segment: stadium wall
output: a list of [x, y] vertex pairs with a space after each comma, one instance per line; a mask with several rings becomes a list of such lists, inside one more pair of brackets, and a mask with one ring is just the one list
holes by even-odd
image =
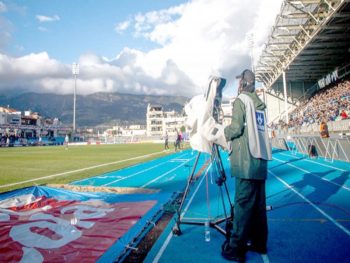
[[[282, 118], [285, 121], [284, 99], [281, 99], [274, 96], [270, 94], [266, 93], [265, 98], [265, 102], [267, 106], [267, 115], [268, 123], [274, 122]], [[290, 103], [288, 103], [288, 112], [292, 111], [296, 106]]]

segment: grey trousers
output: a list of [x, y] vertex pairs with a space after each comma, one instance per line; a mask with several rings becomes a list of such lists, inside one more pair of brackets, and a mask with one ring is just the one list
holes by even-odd
[[265, 180], [252, 180], [236, 178], [235, 183], [235, 197], [234, 208], [233, 231], [230, 240], [230, 246], [240, 251], [244, 252], [248, 241], [251, 241], [254, 246], [261, 248], [266, 248], [268, 233], [266, 207]]

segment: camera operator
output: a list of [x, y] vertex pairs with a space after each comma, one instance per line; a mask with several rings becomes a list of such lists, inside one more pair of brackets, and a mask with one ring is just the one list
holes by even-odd
[[235, 202], [234, 209], [233, 230], [229, 242], [224, 243], [222, 252], [222, 256], [227, 259], [244, 263], [247, 250], [251, 250], [265, 255], [268, 235], [266, 209], [265, 182], [267, 175], [267, 160], [271, 160], [271, 149], [268, 140], [266, 125], [266, 119], [264, 111], [266, 106], [260, 99], [255, 92], [255, 76], [253, 72], [249, 70], [244, 70], [238, 78], [240, 78], [238, 96], [233, 105], [231, 124], [225, 128], [224, 133], [227, 141], [231, 142], [232, 148], [232, 152], [230, 156], [231, 170], [231, 175], [235, 177]]

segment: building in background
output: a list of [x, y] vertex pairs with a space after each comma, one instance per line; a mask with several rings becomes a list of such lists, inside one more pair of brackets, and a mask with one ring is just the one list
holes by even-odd
[[49, 144], [55, 144], [58, 137], [64, 136], [69, 133], [70, 133], [71, 129], [70, 127], [64, 127], [57, 118], [52, 119], [43, 117], [39, 115], [39, 113], [30, 111], [30, 110], [22, 112], [18, 110], [14, 109], [7, 107], [0, 107], [0, 137], [7, 137], [11, 136], [16, 139], [31, 139], [38, 140], [39, 137], [47, 137], [50, 142]]
[[169, 136], [176, 136], [176, 130], [179, 131], [184, 129], [185, 125], [186, 116], [175, 111], [163, 111], [162, 106], [148, 104], [146, 116], [147, 129], [147, 136], [154, 136], [163, 137], [167, 132]]

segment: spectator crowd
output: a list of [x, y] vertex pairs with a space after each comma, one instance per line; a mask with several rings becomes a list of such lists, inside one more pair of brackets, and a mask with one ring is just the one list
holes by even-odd
[[327, 122], [348, 119], [348, 115], [350, 114], [350, 80], [346, 80], [332, 87], [322, 89], [307, 101], [303, 103], [289, 114], [289, 121], [287, 125], [281, 119], [278, 124], [272, 124], [273, 128], [277, 128], [278, 125], [281, 128], [288, 128], [305, 126], [316, 123], [319, 124], [322, 122]]

